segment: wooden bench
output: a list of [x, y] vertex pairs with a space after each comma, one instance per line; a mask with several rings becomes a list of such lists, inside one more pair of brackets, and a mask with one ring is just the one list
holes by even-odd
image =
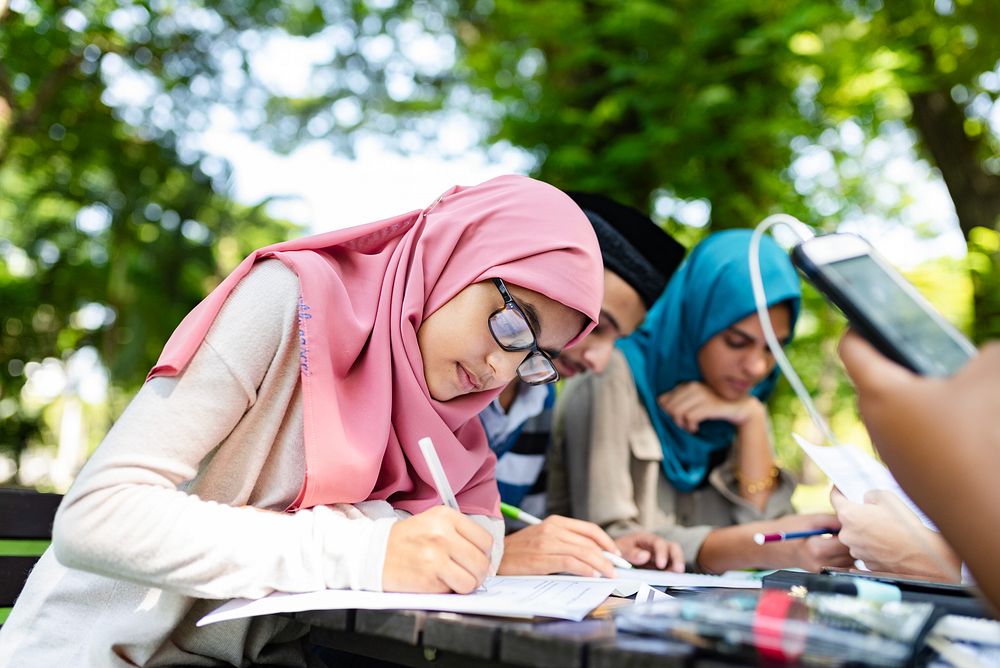
[[5, 621], [31, 570], [50, 542], [53, 520], [62, 497], [56, 494], [42, 493], [22, 489], [0, 488], [0, 625]]

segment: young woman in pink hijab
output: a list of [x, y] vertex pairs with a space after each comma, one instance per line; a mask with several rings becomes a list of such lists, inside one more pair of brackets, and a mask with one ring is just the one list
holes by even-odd
[[[302, 641], [306, 629], [292, 619], [265, 617], [195, 627], [195, 622], [225, 599], [333, 588], [430, 592], [472, 592], [498, 566], [503, 532], [491, 455], [477, 415], [516, 374], [531, 383], [556, 380], [551, 358], [591, 330], [598, 317], [603, 281], [600, 254], [592, 227], [572, 200], [551, 186], [525, 177], [505, 176], [474, 187], [454, 187], [428, 208], [371, 224], [270, 246], [252, 254], [179, 325], [148, 380], [79, 475], [56, 517], [53, 546], [44, 554], [0, 635], [0, 666], [309, 665]], [[417, 446], [424, 435], [432, 438], [462, 512], [443, 507]]]

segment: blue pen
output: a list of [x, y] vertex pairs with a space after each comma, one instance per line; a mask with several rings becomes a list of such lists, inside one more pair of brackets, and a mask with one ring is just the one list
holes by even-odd
[[766, 543], [824, 535], [835, 535], [839, 533], [839, 529], [827, 528], [820, 528], [811, 530], [792, 532], [758, 533], [754, 534], [753, 539], [756, 544], [761, 545]]

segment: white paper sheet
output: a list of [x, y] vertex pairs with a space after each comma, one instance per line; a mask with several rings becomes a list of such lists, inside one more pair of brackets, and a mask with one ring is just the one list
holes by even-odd
[[615, 569], [617, 577], [623, 580], [637, 580], [648, 585], [684, 588], [707, 587], [749, 589], [759, 589], [763, 585], [759, 579], [689, 573], [678, 573], [648, 569]]
[[674, 596], [667, 594], [644, 583], [640, 583], [635, 595], [635, 603], [638, 604], [646, 603], [655, 601], [674, 598]]
[[891, 491], [899, 496], [910, 510], [914, 512], [924, 525], [936, 531], [936, 526], [916, 505], [905, 493], [887, 468], [866, 452], [850, 445], [832, 446], [821, 446], [810, 442], [794, 432], [793, 437], [799, 445], [830, 479], [835, 486], [850, 500], [856, 503], [864, 503], [864, 496], [868, 491], [878, 489]]
[[444, 611], [523, 618], [546, 617], [580, 621], [607, 598], [617, 588], [614, 580], [584, 579], [580, 581], [563, 579], [507, 577], [494, 577], [486, 579], [485, 588], [469, 595], [387, 593], [345, 590], [332, 590], [295, 594], [276, 592], [258, 600], [238, 599], [229, 602], [199, 620], [198, 626], [228, 620], [276, 613], [331, 609], [420, 610]]
[[[599, 584], [604, 583], [614, 583], [615, 587], [611, 595], [621, 597], [630, 597], [634, 595], [636, 603], [674, 597], [652, 588], [646, 583], [638, 579], [630, 578], [627, 574], [634, 573], [637, 569], [619, 569], [619, 577], [611, 580], [601, 577], [589, 577], [570, 575], [519, 576], [519, 579], [530, 579], [575, 582], [586, 582]], [[640, 573], [645, 572], [639, 568]]]

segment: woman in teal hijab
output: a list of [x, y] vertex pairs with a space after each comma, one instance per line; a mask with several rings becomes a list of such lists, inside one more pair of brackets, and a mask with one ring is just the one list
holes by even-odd
[[[696, 247], [672, 279], [635, 334], [619, 343], [631, 368], [637, 388], [661, 443], [663, 454], [662, 466], [667, 479], [680, 491], [692, 491], [704, 482], [713, 460], [717, 463], [722, 457], [712, 455], [732, 447], [737, 429], [733, 422], [722, 419], [701, 420], [693, 431], [690, 424], [679, 425], [676, 419], [678, 411], [666, 411], [660, 402], [661, 396], [685, 383], [700, 383], [724, 402], [751, 401], [766, 402], [776, 382], [778, 371], [768, 357], [767, 369], [754, 378], [762, 366], [756, 359], [758, 369], [729, 369], [718, 383], [706, 378], [700, 365], [705, 355], [699, 354], [710, 340], [756, 312], [750, 279], [748, 251], [751, 234], [750, 230], [730, 230], [711, 235]], [[768, 237], [762, 237], [760, 251], [762, 275], [768, 306], [783, 308], [785, 313], [776, 314], [787, 324], [785, 343], [791, 340], [800, 305], [799, 280], [786, 254]], [[746, 344], [745, 338], [737, 335], [732, 340], [735, 345]]]
[[[776, 465], [771, 444], [766, 403], [777, 379], [776, 365], [766, 344], [752, 293], [748, 257], [750, 230], [730, 230], [712, 234], [693, 249], [635, 334], [621, 341], [605, 372], [569, 380], [558, 401], [549, 482], [552, 512], [562, 511], [598, 524], [617, 540], [639, 530], [652, 532], [681, 546], [688, 569], [717, 572], [729, 569], [846, 566], [852, 562], [846, 547], [829, 535], [757, 545], [754, 534], [839, 528], [835, 515], [827, 513], [796, 515], [790, 499], [796, 482]], [[800, 306], [799, 280], [787, 255], [769, 238], [763, 237], [760, 250], [761, 269], [770, 318], [779, 341], [790, 342]], [[627, 553], [629, 559], [639, 564], [643, 557]]]

